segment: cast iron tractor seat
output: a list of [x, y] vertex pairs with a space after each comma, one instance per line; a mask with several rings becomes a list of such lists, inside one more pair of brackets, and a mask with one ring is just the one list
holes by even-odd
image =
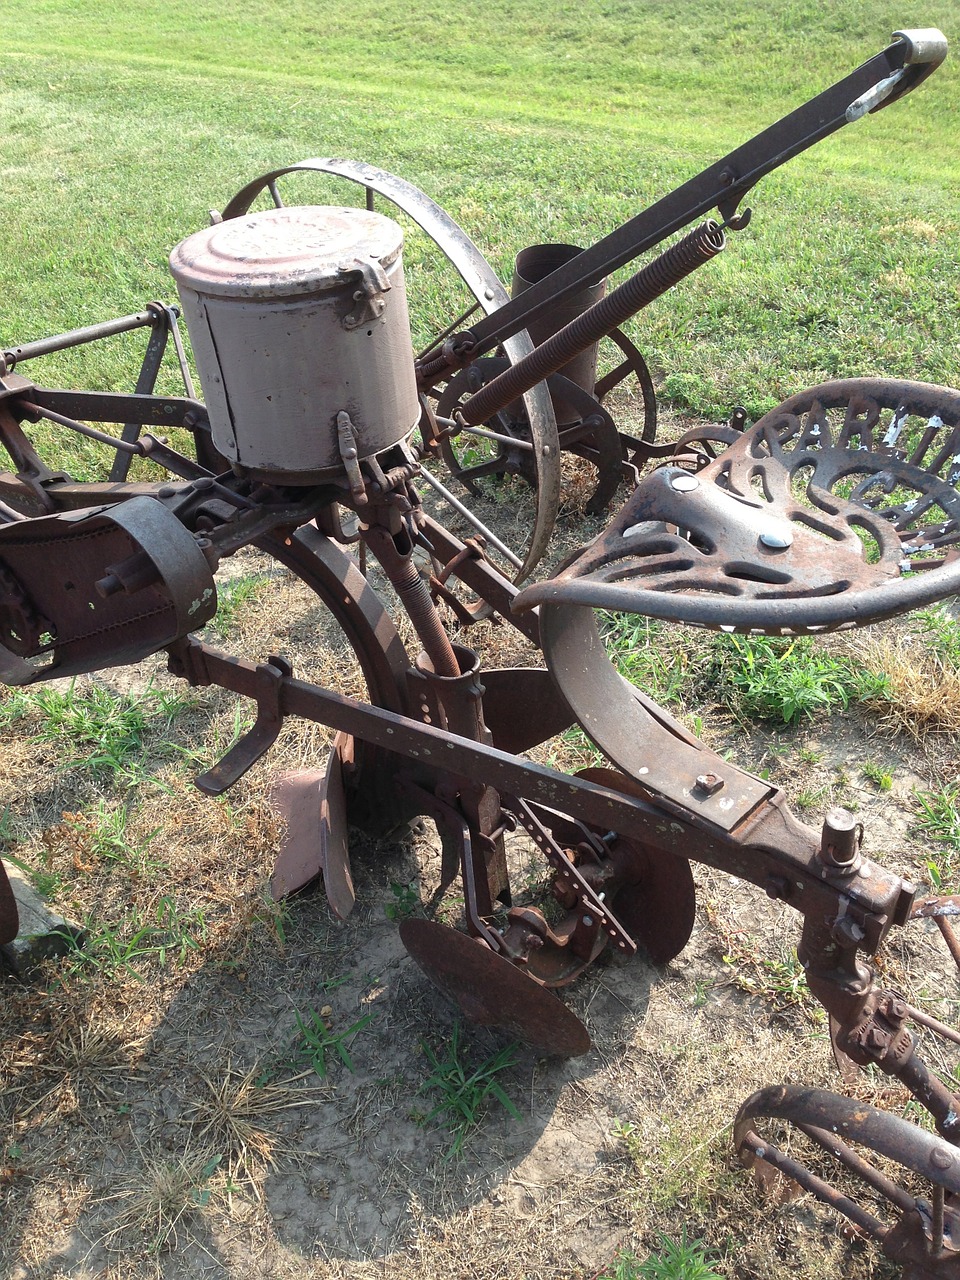
[[[781, 635], [824, 632], [877, 622], [960, 592], [960, 392], [913, 382], [858, 379], [822, 384], [791, 397], [717, 455], [679, 445], [675, 460], [645, 478], [606, 531], [550, 579], [524, 589], [514, 601], [515, 610], [539, 605], [540, 636], [547, 665], [579, 724], [620, 770], [646, 785], [659, 770], [649, 750], [650, 716], [638, 694], [609, 661], [593, 609], [611, 610], [735, 632]], [[683, 793], [686, 803], [729, 804], [712, 774]]]
[[933, 385], [882, 379], [855, 379], [821, 384], [792, 397], [767, 414], [716, 458], [677, 466], [684, 456], [655, 470], [639, 486], [605, 532], [550, 579], [524, 589], [514, 603], [517, 610], [539, 605], [543, 614], [564, 606], [587, 606], [737, 632], [783, 635], [828, 631], [870, 624], [937, 601], [960, 591], [960, 393]]

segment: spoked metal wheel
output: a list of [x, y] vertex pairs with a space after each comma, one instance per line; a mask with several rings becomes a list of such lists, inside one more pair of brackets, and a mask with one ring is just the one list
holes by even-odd
[[[600, 514], [608, 508], [622, 481], [635, 482], [651, 456], [656, 430], [656, 397], [651, 375], [640, 352], [619, 329], [600, 342], [599, 359], [611, 367], [596, 380], [593, 393], [558, 372], [546, 380], [558, 419], [560, 451], [582, 458], [597, 470], [596, 483], [583, 508], [590, 514]], [[473, 493], [480, 493], [479, 484], [486, 477], [520, 476], [530, 484], [536, 484], [531, 430], [524, 402], [518, 400], [499, 412], [482, 430], [468, 429], [443, 441], [443, 456], [451, 473]], [[438, 413], [450, 422], [459, 401], [475, 392], [506, 369], [507, 359], [485, 356], [448, 382], [439, 400]], [[622, 385], [637, 383], [640, 399], [632, 414], [639, 415], [638, 436], [620, 431], [605, 398], [616, 399]]]
[[630, 417], [637, 425], [632, 432], [618, 430], [624, 461], [638, 471], [642, 470], [651, 457], [649, 447], [655, 443], [657, 424], [657, 398], [652, 376], [643, 355], [630, 339], [619, 328], [612, 331], [600, 345], [600, 373], [594, 388], [594, 397], [608, 414], [617, 406], [614, 402], [621, 402], [625, 392], [632, 401]]
[[[541, 384], [523, 396], [523, 413], [528, 435], [515, 445], [498, 421], [461, 432], [440, 413], [439, 432], [457, 432], [466, 447], [485, 454], [490, 445], [508, 445], [523, 456], [522, 466], [507, 468], [488, 485], [452, 484], [447, 468], [454, 453], [443, 444], [443, 460], [424, 462], [423, 485], [446, 510], [442, 520], [464, 536], [483, 536], [489, 556], [508, 576], [518, 581], [527, 577], [543, 555], [554, 527], [560, 494], [559, 437], [547, 387]], [[475, 312], [494, 313], [509, 297], [493, 269], [463, 230], [423, 191], [390, 173], [362, 162], [312, 158], [258, 177], [238, 192], [222, 212], [225, 219], [246, 214], [263, 191], [279, 206], [285, 202], [277, 181], [294, 173], [313, 172], [357, 184], [365, 189], [367, 209], [382, 201], [384, 214], [404, 214], [431, 240], [446, 263], [454, 267], [466, 289], [466, 303], [453, 303], [440, 321], [434, 323], [429, 315], [437, 263], [417, 260], [408, 241], [407, 273], [412, 315], [422, 357], [429, 361], [450, 335], [463, 328]], [[504, 343], [504, 357], [513, 363], [533, 350], [527, 334], [522, 332]], [[437, 398], [443, 399], [445, 379], [431, 385], [425, 413], [435, 412]], [[507, 489], [497, 480], [514, 471], [524, 479]], [[456, 464], [454, 479], [462, 468]]]
[[[742, 1162], [755, 1168], [761, 1181], [767, 1182], [779, 1175], [844, 1215], [881, 1246], [886, 1256], [904, 1266], [904, 1280], [943, 1280], [960, 1276], [960, 1149], [902, 1118], [827, 1091], [775, 1085], [753, 1094], [742, 1107], [735, 1122], [734, 1141]], [[763, 1135], [771, 1130], [770, 1120], [787, 1122], [810, 1154], [799, 1159], [792, 1143], [790, 1153]], [[844, 1177], [843, 1186], [831, 1182], [839, 1165]], [[868, 1156], [881, 1157], [876, 1164]]]

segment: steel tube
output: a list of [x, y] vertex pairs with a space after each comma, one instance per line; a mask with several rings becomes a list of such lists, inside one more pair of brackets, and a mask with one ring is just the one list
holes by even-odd
[[442, 496], [446, 502], [484, 536], [490, 544], [497, 548], [506, 559], [516, 567], [520, 569], [522, 563], [520, 559], [435, 477], [424, 468], [419, 475]]
[[143, 311], [112, 320], [73, 330], [46, 338], [22, 344], [16, 347], [4, 350], [3, 355], [11, 366], [24, 360], [35, 358], [118, 334], [157, 324], [158, 316], [154, 311]]

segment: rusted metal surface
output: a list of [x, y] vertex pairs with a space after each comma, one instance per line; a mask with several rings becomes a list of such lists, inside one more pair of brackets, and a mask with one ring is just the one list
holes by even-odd
[[[621, 874], [614, 900], [619, 919], [654, 964], [665, 965], [678, 956], [686, 946], [694, 927], [696, 911], [696, 892], [690, 861], [683, 856], [652, 851], [637, 843], [618, 836], [609, 851], [612, 859], [629, 870], [629, 875]], [[637, 796], [643, 796], [644, 792], [633, 779], [609, 769], [595, 767], [578, 771], [577, 777]]]
[[198, 544], [164, 506], [142, 496], [117, 506], [46, 516], [0, 526], [0, 572], [4, 598], [0, 611], [0, 676], [7, 684], [29, 684], [38, 679], [77, 674], [112, 665], [135, 662], [201, 625], [215, 614], [217, 599], [213, 576]]
[[517, 1036], [542, 1053], [577, 1057], [590, 1049], [590, 1035], [580, 1020], [553, 994], [514, 965], [479, 942], [436, 922], [423, 920], [407, 920], [400, 925], [400, 935], [407, 950], [425, 973], [472, 1021], [501, 1028]]
[[[831, 809], [818, 830], [793, 817], [780, 790], [719, 757], [610, 665], [591, 608], [614, 608], [741, 630], [805, 631], [866, 622], [942, 596], [960, 585], [960, 392], [880, 379], [827, 384], [793, 397], [745, 433], [742, 409], [724, 426], [693, 430], [669, 447], [624, 437], [598, 400], [635, 361], [621, 334], [622, 366], [595, 384], [592, 353], [578, 373], [565, 364], [678, 272], [684, 255], [720, 246], [712, 228], [633, 281], [563, 324], [554, 311], [578, 289], [717, 205], [728, 226], [744, 225], [736, 207], [758, 177], [844, 122], [909, 90], [943, 55], [937, 34], [913, 34], [649, 211], [509, 300], [472, 243], [423, 193], [373, 167], [323, 159], [292, 167], [343, 176], [407, 210], [447, 252], [487, 316], [465, 331], [459, 316], [418, 357], [422, 446], [407, 446], [411, 400], [415, 363], [410, 346], [402, 379], [390, 354], [371, 342], [367, 376], [387, 434], [365, 447], [359, 405], [324, 402], [324, 450], [223, 461], [230, 444], [185, 381], [185, 398], [152, 395], [163, 345], [152, 337], [134, 396], [48, 389], [6, 367], [0, 375], [0, 435], [14, 470], [0, 474], [0, 628], [8, 683], [92, 670], [167, 648], [171, 673], [196, 686], [216, 685], [256, 704], [255, 725], [196, 785], [219, 795], [268, 752], [291, 715], [337, 731], [325, 768], [285, 777], [274, 799], [286, 832], [271, 886], [282, 897], [321, 875], [332, 912], [343, 919], [356, 901], [348, 853], [352, 825], [378, 836], [420, 814], [434, 819], [441, 837], [440, 889], [460, 881], [464, 929], [407, 920], [400, 933], [415, 962], [470, 1017], [552, 1054], [581, 1055], [591, 1046], [585, 1025], [553, 994], [610, 953], [668, 963], [684, 949], [695, 921], [694, 859], [739, 877], [793, 908], [803, 920], [798, 954], [811, 990], [827, 1011], [836, 1059], [847, 1072], [869, 1065], [899, 1081], [927, 1109], [941, 1137], [821, 1091], [763, 1090], [740, 1112], [736, 1141], [747, 1157], [778, 1169], [852, 1218], [915, 1278], [959, 1276], [960, 1101], [920, 1057], [911, 1023], [956, 1042], [960, 1035], [878, 985], [868, 959], [909, 918], [933, 918], [956, 954], [949, 925], [956, 899], [916, 899], [915, 887], [865, 855], [865, 832], [854, 814]], [[483, 537], [463, 542], [423, 509], [424, 459], [434, 463], [473, 419], [497, 452], [483, 472], [517, 469], [555, 505], [558, 444], [580, 453], [598, 469], [597, 501], [651, 459], [662, 461], [599, 540], [548, 581], [520, 592], [487, 556]], [[252, 544], [297, 575], [343, 630], [366, 679], [367, 699], [346, 697], [297, 678], [290, 658], [266, 654], [258, 661], [219, 652], [190, 635], [215, 609], [214, 574], [222, 560]], [[893, 1205], [894, 1221], [883, 1220], [756, 1134], [759, 1117], [786, 1119]], [[437, 601], [465, 628], [498, 615], [543, 651], [545, 667], [484, 671], [475, 651], [448, 636]], [[82, 484], [44, 464], [30, 438], [39, 418], [105, 447], [109, 479]], [[572, 776], [519, 756], [577, 721], [608, 762]], [[553, 904], [514, 901], [507, 840], [517, 830], [543, 856]], [[423, 651], [409, 654], [384, 602], [364, 575], [368, 552], [379, 561]], [[853, 1147], [875, 1151], [932, 1180], [930, 1200], [916, 1200]], [[16, 349], [7, 364], [143, 324], [133, 318]], [[283, 393], [317, 407], [321, 378], [304, 375], [302, 351], [283, 365]], [[552, 515], [542, 507], [523, 558], [500, 546], [522, 577], [545, 546]], [[289, 170], [277, 170], [247, 186], [226, 209], [228, 224], [244, 216], [254, 195]], [[164, 469], [165, 481], [126, 483], [126, 459], [135, 455]], [[193, 432], [194, 456], [183, 455], [154, 433], [169, 424]], [[380, 290], [349, 297], [373, 328]], [[17, 925], [0, 880], [0, 938]], [[268, 413], [247, 439], [269, 451]], [[563, 434], [557, 436], [547, 389], [561, 408]], [[244, 237], [240, 222], [206, 238]], [[552, 380], [526, 392], [522, 411], [512, 400], [545, 374]], [[301, 215], [286, 211], [269, 226], [294, 226]], [[242, 292], [238, 255], [227, 274]], [[320, 371], [333, 387], [343, 368]], [[540, 346], [518, 331], [531, 322]]]
[[330, 910], [342, 921], [352, 912], [356, 899], [349, 857], [349, 836], [342, 768], [342, 756], [352, 759], [352, 740], [345, 735], [338, 735], [329, 753], [325, 771], [306, 771], [283, 775], [276, 782], [270, 799], [286, 825], [284, 841], [271, 878], [271, 892], [276, 900], [282, 899], [301, 889], [321, 875]]
[[601, 298], [541, 344], [528, 356], [519, 361], [462, 404], [459, 411], [465, 424], [478, 425], [549, 375], [557, 372], [591, 350], [599, 340], [718, 254], [725, 246], [724, 235], [716, 223], [709, 219], [605, 297]]
[[630, 612], [706, 626], [779, 634], [868, 624], [935, 601], [960, 589], [960, 463], [960, 392], [893, 380], [858, 379], [821, 385], [792, 398], [768, 414], [695, 475], [679, 466], [663, 466], [645, 479], [603, 534], [563, 572], [522, 592], [515, 607], [576, 605]]
[[[906, 1267], [905, 1276], [923, 1280], [960, 1276], [960, 1153], [957, 1148], [901, 1118], [823, 1090], [774, 1085], [756, 1093], [741, 1107], [734, 1128], [734, 1141], [742, 1160], [750, 1166], [762, 1162], [843, 1214], [881, 1243], [885, 1255]], [[759, 1118], [784, 1120], [794, 1125], [826, 1153], [886, 1200], [899, 1215], [892, 1223], [879, 1218], [758, 1133], [753, 1122]], [[930, 1184], [930, 1199], [918, 1196], [883, 1173], [850, 1146], [850, 1142], [893, 1161]]]
[[944, 896], [925, 899], [914, 907], [911, 918], [932, 918], [939, 930], [956, 964], [960, 969], [960, 943], [950, 922], [960, 915], [960, 896]]
[[[510, 296], [515, 297], [581, 253], [583, 247], [565, 244], [543, 244], [526, 248], [517, 254]], [[589, 283], [528, 325], [527, 330], [535, 346], [539, 346], [602, 298], [606, 289], [606, 279]], [[581, 350], [569, 363], [557, 369], [558, 373], [592, 395], [596, 386], [598, 342]], [[561, 396], [552, 395], [558, 428], [562, 429], [581, 421], [580, 411]]]

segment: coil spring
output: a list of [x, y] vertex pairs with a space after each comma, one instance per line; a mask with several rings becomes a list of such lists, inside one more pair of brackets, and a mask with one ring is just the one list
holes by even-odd
[[465, 402], [460, 409], [464, 424], [471, 426], [479, 425], [635, 314], [695, 270], [722, 251], [726, 243], [723, 231], [714, 220], [708, 220], [667, 250], [608, 295], [572, 321], [516, 364], [506, 370]]

